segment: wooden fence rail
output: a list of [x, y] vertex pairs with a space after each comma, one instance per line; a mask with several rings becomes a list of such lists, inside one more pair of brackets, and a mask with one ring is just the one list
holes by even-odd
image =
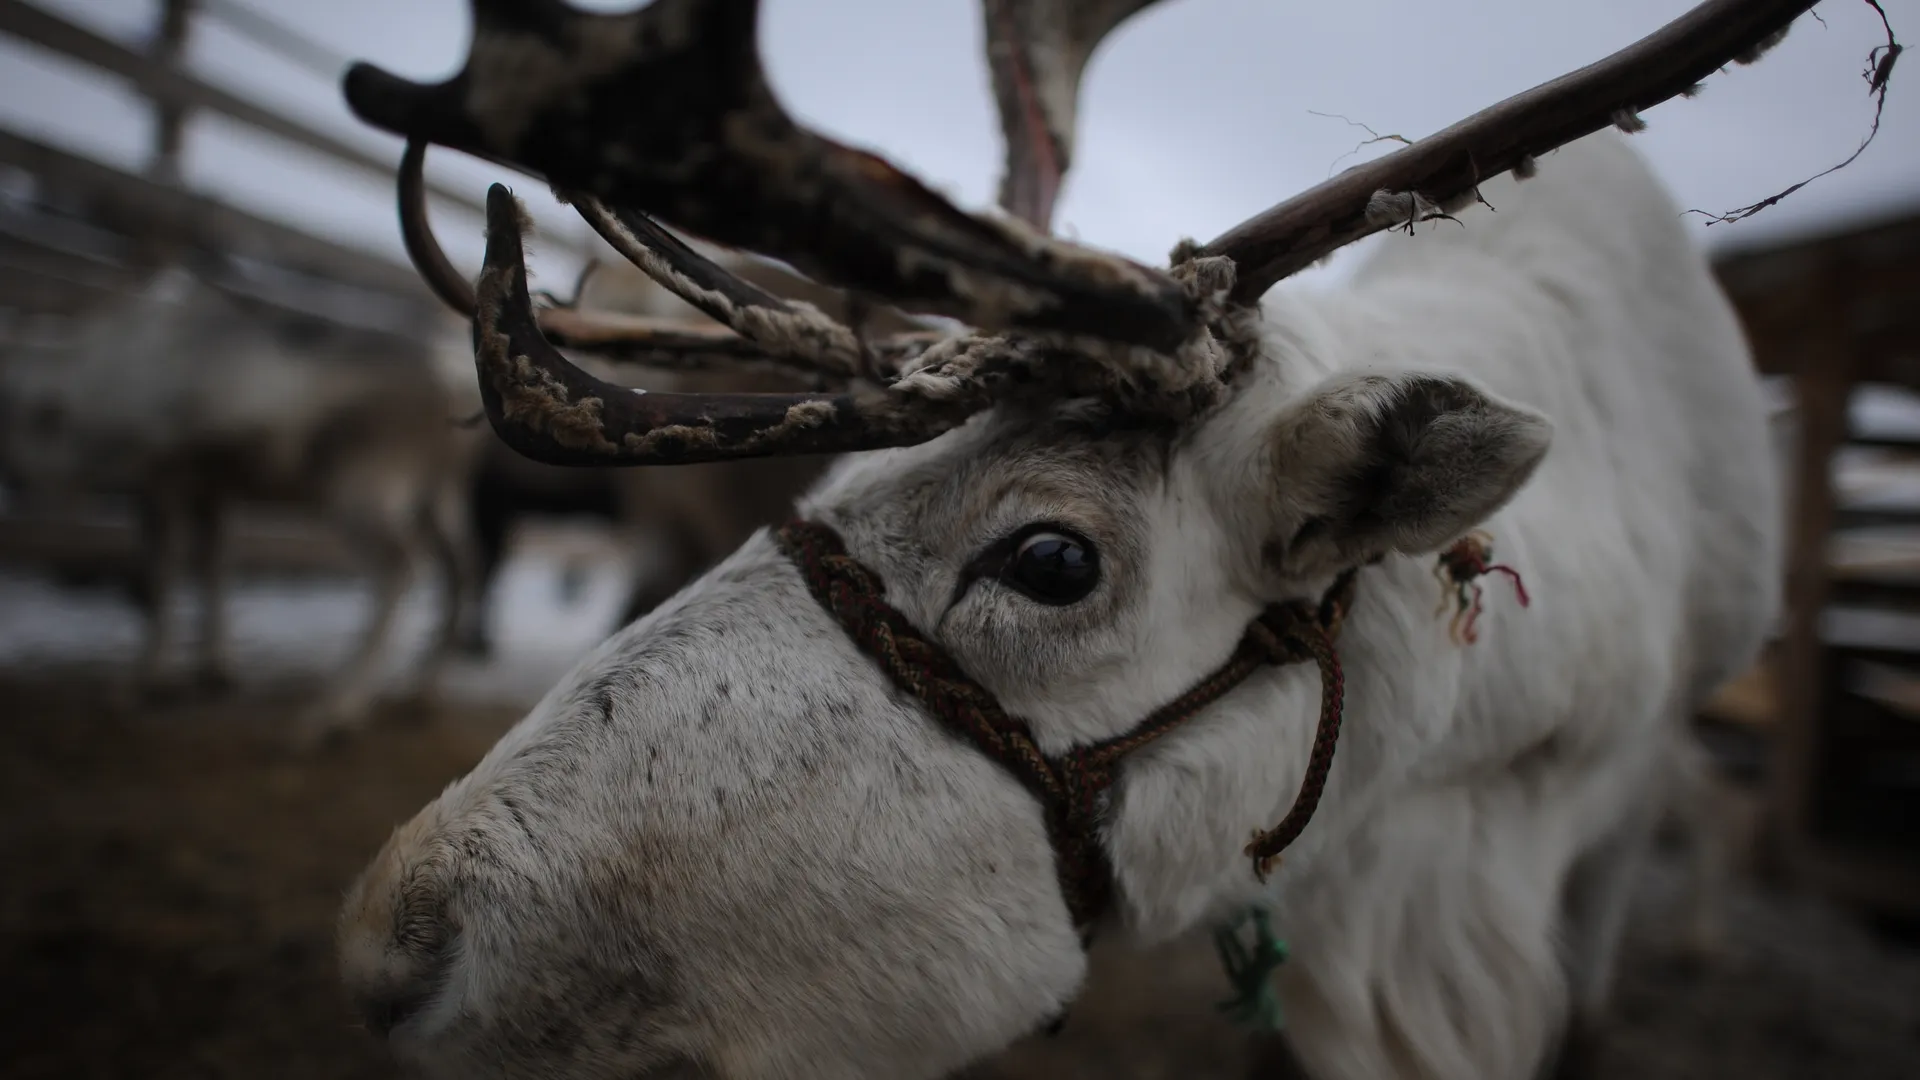
[[[150, 157], [143, 175], [119, 169], [0, 128], [0, 164], [27, 171], [65, 203], [82, 205], [81, 215], [134, 241], [136, 262], [154, 266], [186, 247], [215, 252], [236, 252], [424, 303], [428, 295], [410, 266], [240, 210], [184, 186], [181, 165], [186, 120], [202, 109], [385, 180], [393, 178], [400, 148], [384, 153], [327, 132], [201, 80], [184, 68], [185, 46], [196, 23], [218, 22], [286, 57], [291, 64], [316, 72], [331, 59], [326, 52], [263, 14], [228, 0], [162, 0], [159, 18], [144, 49], [119, 42], [24, 0], [0, 0], [0, 34], [77, 62], [121, 82], [152, 103], [155, 123]], [[485, 206], [475, 193], [430, 179], [428, 189], [437, 202], [481, 214]], [[584, 236], [555, 233], [542, 237], [547, 248], [577, 256], [588, 254], [594, 242]], [[16, 279], [44, 260], [5, 251], [0, 261]], [[14, 306], [21, 306], [45, 289], [12, 289]], [[63, 285], [52, 278], [41, 285], [57, 292]], [[0, 236], [0, 247], [13, 247], [14, 236]]]

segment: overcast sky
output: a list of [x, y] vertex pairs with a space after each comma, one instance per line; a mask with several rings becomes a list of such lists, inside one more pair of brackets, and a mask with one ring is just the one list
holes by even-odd
[[[1207, 237], [1385, 146], [1347, 156], [1364, 133], [1327, 112], [1416, 139], [1503, 97], [1606, 55], [1688, 9], [1691, 0], [1471, 0], [1455, 6], [1400, 0], [1168, 0], [1131, 20], [1100, 49], [1083, 84], [1080, 145], [1057, 217], [1065, 234], [1157, 265], [1180, 236]], [[979, 0], [765, 0], [760, 39], [772, 83], [792, 113], [837, 139], [878, 150], [969, 209], [991, 203], [1002, 153], [982, 56]], [[1763, 63], [1714, 75], [1701, 98], [1673, 101], [1646, 114], [1650, 129], [1636, 139], [1685, 206], [1721, 211], [1755, 201], [1844, 158], [1866, 133], [1872, 112], [1860, 71], [1881, 29], [1863, 0], [1827, 0], [1815, 9], [1827, 25], [1805, 16]], [[188, 182], [256, 212], [401, 259], [390, 183], [207, 115], [190, 128]], [[1920, 72], [1897, 72], [1879, 138], [1857, 162], [1744, 223], [1697, 228], [1703, 244], [1747, 243], [1920, 208]], [[0, 36], [0, 124], [110, 162], [138, 168], [150, 131], [138, 98], [87, 70]], [[462, 62], [471, 30], [465, 0], [208, 0], [269, 13], [337, 56], [370, 60], [408, 77], [448, 77]], [[345, 109], [336, 81], [298, 67], [206, 18], [191, 41], [190, 59], [199, 76], [398, 159], [399, 141], [359, 125]], [[158, 0], [34, 0], [117, 39], [139, 43], [151, 28]], [[444, 209], [436, 214], [446, 247], [466, 266], [478, 266], [480, 220]], [[495, 170], [441, 151], [432, 171], [481, 195]], [[1920, 0], [1885, 0], [1896, 29], [1920, 39]], [[550, 256], [534, 269], [557, 289], [569, 260]], [[545, 227], [580, 228], [548, 203], [534, 209]], [[635, 0], [600, 0], [580, 6], [631, 10]], [[539, 186], [521, 180], [519, 192], [544, 199]]]

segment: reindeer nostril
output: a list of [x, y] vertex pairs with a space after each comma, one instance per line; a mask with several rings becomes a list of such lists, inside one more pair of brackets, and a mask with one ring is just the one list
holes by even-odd
[[408, 947], [405, 941], [393, 942], [400, 947], [387, 953], [388, 960], [381, 973], [353, 987], [357, 1005], [367, 1027], [381, 1038], [388, 1038], [397, 1029], [421, 1013], [444, 992], [451, 963], [450, 951], [444, 938], [434, 942], [431, 948]]

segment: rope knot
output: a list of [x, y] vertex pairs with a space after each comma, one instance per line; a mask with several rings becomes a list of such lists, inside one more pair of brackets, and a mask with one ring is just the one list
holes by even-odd
[[1461, 538], [1439, 556], [1434, 572], [1442, 586], [1443, 596], [1435, 615], [1444, 614], [1450, 604], [1455, 608], [1449, 624], [1449, 637], [1457, 644], [1473, 644], [1478, 641], [1477, 620], [1484, 609], [1484, 592], [1477, 580], [1489, 573], [1501, 573], [1511, 580], [1518, 601], [1523, 608], [1530, 606], [1530, 596], [1517, 570], [1508, 565], [1491, 563], [1493, 539], [1486, 532], [1476, 530]]
[[1245, 639], [1257, 650], [1262, 661], [1275, 666], [1281, 666], [1313, 658], [1308, 636], [1319, 633], [1319, 625], [1313, 612], [1302, 603], [1296, 601], [1270, 608], [1248, 626]]
[[1070, 811], [1074, 816], [1090, 819], [1096, 815], [1096, 805], [1099, 794], [1111, 786], [1113, 779], [1112, 767], [1115, 755], [1094, 752], [1095, 747], [1076, 747], [1056, 759], [1056, 766], [1062, 786], [1070, 796]]

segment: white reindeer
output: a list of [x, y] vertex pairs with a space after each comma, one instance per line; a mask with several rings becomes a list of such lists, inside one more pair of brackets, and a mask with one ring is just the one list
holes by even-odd
[[[375, 579], [373, 612], [354, 652], [302, 718], [301, 738], [316, 737], [365, 718], [389, 655], [395, 619], [416, 562], [429, 557], [444, 572], [444, 618], [420, 674], [429, 686], [461, 619], [475, 618], [473, 557], [465, 519], [464, 479], [478, 436], [452, 424], [463, 405], [421, 347], [392, 335], [334, 323], [223, 290], [183, 265], [159, 271], [141, 292], [83, 315], [80, 334], [69, 346], [11, 352], [0, 374], [5, 434], [0, 437], [0, 466], [28, 492], [131, 494], [137, 503], [147, 629], [135, 679], [143, 691], [173, 694], [190, 682], [220, 688], [232, 682], [227, 659], [230, 514], [241, 501], [263, 501], [318, 510]], [[171, 611], [191, 570], [203, 586], [198, 645], [191, 673], [168, 666], [178, 644], [178, 620]]]
[[[640, 265], [740, 333], [728, 354], [842, 374], [845, 392], [743, 399], [632, 393], [568, 366], [548, 341], [586, 341], [579, 314], [532, 310], [514, 201], [496, 187], [477, 295], [423, 242], [416, 262], [475, 318], [480, 381], [502, 437], [543, 461], [648, 464], [857, 448], [799, 506], [800, 524], [756, 535], [725, 562], [587, 657], [482, 762], [394, 834], [347, 898], [339, 933], [346, 982], [399, 1056], [430, 1077], [936, 1077], [989, 1055], [1062, 1014], [1085, 978], [1088, 934], [1152, 943], [1264, 908], [1293, 949], [1276, 982], [1300, 1066], [1318, 1080], [1526, 1080], [1570, 1025], [1599, 1020], [1635, 869], [1689, 762], [1688, 713], [1753, 661], [1780, 605], [1782, 511], [1764, 401], [1734, 316], [1665, 190], [1618, 134], [1594, 134], [1772, 39], [1808, 4], [1714, 0], [1635, 47], [1306, 193], [1203, 247], [1182, 246], [1169, 276], [1054, 241], [1013, 222], [964, 216], [880, 163], [794, 127], [752, 66], [749, 0], [660, 0], [626, 16], [559, 15], [554, 5], [476, 5], [476, 47], [460, 77], [424, 88], [361, 67], [346, 82], [360, 115], [424, 144], [437, 141], [540, 172]], [[1093, 42], [1142, 3], [991, 3], [987, 27], [1013, 151], [1004, 203], [1041, 228], [1069, 154], [1074, 87]], [[965, 316], [980, 333], [853, 343], [806, 309], [751, 296], [633, 207], [907, 305]], [[1277, 279], [1363, 234], [1407, 226], [1341, 290], [1263, 295]], [[1484, 569], [1476, 529], [1523, 582], [1531, 605], [1489, 578], [1473, 635], [1461, 635], [1449, 591]], [[627, 322], [596, 331], [718, 362], [721, 345]], [[666, 94], [677, 72], [726, 71], [729, 92]]]

